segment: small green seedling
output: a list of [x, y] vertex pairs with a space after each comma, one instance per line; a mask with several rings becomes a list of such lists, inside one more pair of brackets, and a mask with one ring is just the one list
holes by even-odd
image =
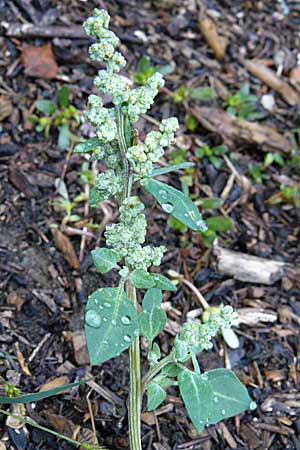
[[187, 100], [192, 99], [200, 101], [208, 101], [212, 100], [216, 98], [216, 95], [215, 90], [209, 87], [194, 88], [186, 87], [185, 85], [181, 85], [174, 93], [173, 100], [175, 103], [179, 103], [184, 101]]
[[156, 66], [152, 65], [151, 60], [148, 56], [143, 56], [140, 60], [138, 66], [138, 71], [133, 73], [132, 75], [132, 79], [134, 83], [141, 85], [146, 85], [148, 79], [152, 76], [157, 72], [158, 72], [163, 75], [165, 75], [173, 72], [174, 68], [174, 66], [170, 64], [168, 64], [161, 66]]
[[30, 120], [36, 124], [36, 130], [39, 132], [43, 132], [46, 139], [49, 139], [50, 133], [50, 129], [54, 127], [58, 127], [58, 146], [63, 150], [67, 149], [70, 144], [70, 140], [74, 137], [70, 130], [74, 128], [80, 124], [80, 119], [78, 111], [74, 106], [69, 104], [69, 96], [70, 92], [67, 86], [63, 86], [58, 92], [58, 99], [57, 103], [51, 100], [39, 100], [36, 105], [37, 109], [40, 113], [45, 114], [43, 117], [31, 116]]
[[291, 186], [281, 185], [280, 190], [279, 192], [270, 197], [266, 202], [270, 205], [277, 205], [282, 203], [286, 203], [293, 204], [296, 208], [300, 208], [300, 183], [296, 183], [295, 185]]
[[207, 158], [216, 169], [219, 169], [222, 165], [222, 159], [220, 159], [220, 156], [224, 154], [228, 151], [228, 147], [225, 145], [221, 145], [213, 147], [208, 146], [210, 145], [205, 145], [202, 147], [197, 149], [195, 153], [197, 157], [201, 159], [203, 158]]
[[257, 96], [250, 93], [250, 89], [248, 84], [245, 84], [237, 93], [229, 97], [226, 103], [226, 110], [231, 116], [236, 117], [247, 120], [254, 120], [264, 118], [265, 114], [257, 111]]
[[270, 177], [264, 171], [270, 166], [275, 163], [281, 167], [284, 167], [286, 163], [283, 157], [277, 152], [268, 152], [265, 156], [263, 164], [254, 164], [250, 163], [248, 169], [250, 174], [251, 174], [257, 184], [262, 184], [264, 181]]
[[[106, 69], [100, 70], [95, 80], [95, 87], [102, 93], [111, 97], [113, 108], [104, 107], [101, 97], [94, 95], [89, 96], [87, 118], [96, 128], [96, 137], [77, 145], [74, 151], [91, 153], [93, 157], [106, 163], [107, 170], [98, 175], [92, 194], [92, 204], [97, 207], [100, 202], [114, 196], [120, 199], [120, 216], [119, 223], [108, 225], [105, 233], [106, 245], [92, 250], [93, 263], [100, 273], [105, 273], [113, 269], [119, 273], [119, 283], [116, 287], [99, 288], [88, 297], [85, 316], [85, 329], [88, 351], [92, 365], [99, 365], [129, 348], [130, 364], [130, 382], [128, 407], [130, 450], [141, 450], [141, 410], [143, 393], [147, 393], [147, 406], [149, 411], [154, 410], [166, 399], [166, 387], [177, 385], [189, 415], [199, 433], [206, 426], [256, 407], [246, 389], [233, 372], [227, 369], [218, 369], [201, 373], [196, 353], [213, 348], [212, 339], [221, 330], [229, 327], [236, 321], [236, 314], [229, 305], [222, 307], [219, 312], [212, 312], [207, 322], [194, 321], [185, 323], [176, 337], [170, 354], [163, 356], [157, 338], [166, 325], [166, 312], [161, 307], [162, 291], [175, 291], [176, 287], [167, 277], [149, 270], [152, 265], [159, 266], [166, 248], [162, 246], [156, 247], [145, 245], [147, 223], [143, 211], [145, 207], [140, 198], [132, 192], [137, 186], [155, 199], [164, 211], [194, 231], [203, 233], [208, 229], [196, 205], [182, 192], [154, 178], [158, 175], [186, 167], [184, 162], [169, 167], [159, 168], [155, 166], [172, 140], [179, 123], [176, 118], [163, 119], [157, 131], [150, 131], [141, 143], [133, 124], [150, 108], [158, 91], [164, 84], [161, 74], [156, 72], [140, 87], [131, 89], [119, 72], [126, 64], [124, 57], [115, 48], [120, 41], [108, 27], [110, 18], [106, 11], [97, 9], [84, 25], [86, 32], [96, 38], [96, 42], [90, 48], [91, 59], [107, 63]], [[149, 370], [141, 379], [140, 356], [140, 335], [147, 339]], [[193, 365], [193, 371], [186, 364], [190, 359]], [[138, 301], [142, 296], [142, 302], [138, 308]]]

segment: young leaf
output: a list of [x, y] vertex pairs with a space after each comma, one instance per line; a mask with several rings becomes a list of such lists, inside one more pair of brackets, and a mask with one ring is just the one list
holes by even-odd
[[56, 103], [50, 100], [39, 100], [36, 105], [38, 110], [43, 113], [48, 114], [52, 114], [56, 111], [57, 107]]
[[109, 271], [117, 266], [117, 263], [120, 259], [116, 252], [110, 249], [106, 248], [96, 248], [91, 252], [92, 256], [93, 262], [97, 270], [102, 273], [105, 273]]
[[143, 181], [143, 185], [146, 191], [153, 195], [165, 211], [169, 213], [194, 231], [206, 231], [207, 227], [198, 209], [190, 199], [181, 192], [174, 188], [156, 180], [149, 178], [145, 178]]
[[155, 282], [152, 274], [144, 271], [145, 270], [136, 269], [130, 274], [129, 278], [131, 282], [134, 287], [143, 289], [144, 288], [146, 289], [151, 288], [155, 286]]
[[77, 143], [74, 148], [73, 152], [76, 153], [87, 153], [97, 149], [100, 145], [100, 141], [97, 136], [92, 138], [87, 140], [86, 141]]
[[64, 86], [59, 90], [58, 95], [58, 102], [60, 107], [63, 108], [67, 108], [67, 107], [69, 103], [69, 96], [70, 92], [68, 87], [66, 86]]
[[231, 219], [223, 216], [215, 216], [207, 219], [206, 222], [209, 230], [214, 231], [220, 232], [224, 232], [230, 230], [232, 227], [233, 223]]
[[148, 385], [147, 390], [147, 409], [148, 411], [152, 411], [156, 409], [165, 399], [166, 397], [166, 393], [164, 389], [159, 385], [153, 382]]
[[167, 278], [162, 275], [158, 274], [151, 274], [153, 279], [155, 283], [155, 287], [159, 289], [164, 290], [176, 291], [176, 288], [174, 284]]
[[190, 162], [185, 162], [177, 164], [176, 164], [166, 167], [158, 168], [154, 169], [152, 173], [151, 172], [150, 177], [155, 177], [164, 174], [174, 171], [190, 168], [194, 167], [195, 165], [194, 163]]
[[98, 189], [93, 188], [90, 190], [89, 197], [89, 206], [93, 208], [95, 208], [99, 206], [99, 202], [100, 204], [103, 200], [103, 198], [102, 195], [96, 190]]
[[205, 372], [205, 374], [213, 392], [213, 406], [209, 418], [209, 423], [213, 424], [230, 417], [240, 414], [248, 409], [255, 409], [256, 405], [251, 399], [245, 387], [231, 370], [222, 368]]
[[58, 145], [62, 150], [66, 150], [69, 146], [70, 142], [70, 135], [69, 128], [68, 124], [64, 124], [62, 125], [61, 125], [58, 138]]
[[152, 342], [155, 337], [164, 329], [167, 319], [166, 314], [160, 307], [156, 307], [151, 310], [151, 312], [143, 311], [139, 314], [140, 334], [145, 336], [149, 342], [151, 348], [152, 346]]
[[149, 288], [146, 293], [143, 299], [142, 303], [142, 307], [144, 311], [151, 312], [153, 308], [162, 306], [161, 305], [162, 299], [162, 293], [160, 289], [156, 288]]
[[88, 299], [85, 316], [85, 331], [90, 360], [92, 365], [98, 365], [118, 355], [130, 346], [134, 339], [139, 333], [139, 328], [138, 315], [134, 307], [123, 289], [121, 285], [117, 288], [104, 288], [96, 290]]
[[221, 199], [220, 198], [208, 197], [207, 198], [203, 198], [198, 200], [197, 203], [198, 204], [204, 209], [217, 209], [221, 207], [223, 203]]
[[46, 391], [36, 392], [38, 393], [23, 394], [17, 397], [0, 397], [0, 404], [5, 404], [26, 403], [35, 402], [52, 396], [57, 395], [66, 391], [67, 390], [85, 383], [90, 380], [87, 379], [82, 381], [68, 384], [52, 389]]
[[183, 400], [189, 416], [198, 432], [202, 432], [206, 424], [209, 420], [213, 406], [213, 392], [211, 386], [201, 375], [186, 369], [178, 374], [178, 383], [181, 396]]

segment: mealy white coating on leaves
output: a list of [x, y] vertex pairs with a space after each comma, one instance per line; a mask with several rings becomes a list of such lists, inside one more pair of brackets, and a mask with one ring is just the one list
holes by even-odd
[[[213, 345], [211, 341], [214, 336], [223, 328], [228, 328], [236, 322], [237, 314], [231, 306], [227, 305], [220, 308], [220, 313], [214, 312], [211, 313], [207, 322], [203, 324], [203, 323], [197, 320], [190, 322], [186, 322], [182, 327], [176, 339], [182, 343], [186, 344], [187, 351], [191, 350], [198, 352], [205, 350], [211, 349]], [[175, 353], [176, 351], [176, 342], [175, 344]]]
[[135, 196], [124, 199], [120, 208], [120, 221], [118, 224], [114, 224], [107, 226], [105, 234], [107, 245], [113, 248], [121, 257], [125, 258], [125, 264], [133, 269], [138, 269], [147, 270], [152, 264], [159, 265], [165, 249], [163, 246], [155, 247], [140, 245], [145, 242], [146, 230], [146, 220], [144, 214], [142, 213], [144, 206], [138, 197]]
[[114, 170], [108, 168], [108, 170], [97, 175], [95, 186], [98, 192], [102, 197], [103, 200], [107, 199], [113, 196], [118, 193], [122, 192], [123, 185], [122, 174], [116, 174]]

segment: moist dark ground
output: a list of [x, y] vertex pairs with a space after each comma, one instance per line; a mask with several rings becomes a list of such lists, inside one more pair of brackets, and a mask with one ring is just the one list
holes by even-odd
[[[149, 55], [154, 65], [176, 63], [174, 72], [166, 76], [166, 90], [162, 91], [149, 115], [156, 120], [173, 115], [178, 117], [181, 125], [176, 148], [184, 148], [186, 160], [194, 161], [196, 166], [189, 192], [196, 198], [211, 196], [220, 197], [226, 185], [228, 189], [222, 211], [204, 210], [204, 217], [226, 213], [234, 222], [233, 229], [218, 236], [221, 247], [299, 265], [299, 209], [288, 203], [270, 207], [265, 201], [286, 182], [299, 182], [299, 169], [288, 162], [283, 168], [273, 165], [265, 171], [267, 178], [259, 185], [248, 172], [249, 164], [262, 163], [265, 152], [273, 149], [235, 138], [227, 142], [237, 171], [251, 182], [244, 191], [235, 178], [231, 187], [227, 184], [232, 173], [225, 161], [217, 171], [208, 160], [195, 157], [195, 149], [202, 143], [215, 145], [223, 143], [222, 135], [199, 125], [193, 133], [185, 128], [185, 118], [198, 103], [193, 99], [175, 105], [170, 95], [180, 86], [213, 86], [219, 97], [207, 103], [207, 107], [224, 107], [225, 92], [236, 93], [246, 82], [259, 99], [265, 94], [272, 94], [277, 105], [271, 113], [258, 104], [258, 109], [266, 114], [260, 121], [290, 139], [292, 130], [299, 127], [298, 105], [292, 106], [244, 68], [242, 58], [263, 60], [276, 72], [281, 54], [282, 79], [288, 82], [290, 71], [297, 66], [299, 47], [300, 7], [296, 1], [207, 1], [206, 5], [192, 0], [154, 2], [118, 1], [82, 2], [78, 0], [66, 2], [39, 0], [33, 2], [18, 0], [8, 2], [0, 0], [2, 31], [0, 57], [0, 109], [9, 108], [0, 126], [0, 254], [1, 258], [0, 337], [0, 376], [26, 392], [33, 392], [52, 379], [55, 383], [81, 380], [90, 370], [83, 342], [83, 314], [87, 296], [98, 286], [110, 286], [117, 281], [113, 274], [99, 275], [92, 269], [90, 250], [103, 240], [96, 231], [94, 238], [87, 239], [80, 269], [74, 269], [58, 249], [50, 225], [60, 225], [64, 214], [54, 210], [55, 180], [61, 176], [66, 162], [66, 153], [58, 148], [54, 129], [48, 141], [28, 121], [34, 102], [42, 97], [54, 99], [60, 86], [67, 84], [72, 94], [72, 102], [82, 113], [98, 66], [87, 58], [87, 39], [52, 36], [47, 39], [36, 37], [7, 37], [4, 22], [43, 23], [45, 27], [80, 25], [96, 6], [107, 8], [112, 17], [111, 28], [122, 37], [122, 49], [128, 61], [126, 76], [130, 77], [142, 55]], [[169, 390], [167, 400], [157, 416], [151, 413], [143, 416], [143, 440], [145, 449], [296, 449], [300, 449], [299, 332], [300, 294], [299, 279], [284, 277], [270, 286], [242, 282], [218, 273], [214, 268], [211, 250], [204, 247], [200, 234], [189, 231], [183, 234], [169, 227], [166, 214], [146, 196], [149, 242], [167, 245], [168, 251], [161, 267], [161, 274], [173, 269], [192, 282], [212, 305], [226, 303], [238, 308], [260, 308], [273, 314], [275, 321], [239, 326], [240, 348], [226, 351], [221, 339], [216, 340], [213, 351], [199, 356], [201, 366], [205, 369], [230, 365], [243, 381], [259, 406], [256, 410], [209, 428], [198, 435], [187, 417], [176, 388]], [[76, 388], [68, 393], [26, 406], [26, 415], [46, 426], [69, 435], [89, 440], [91, 427], [87, 397], [89, 392], [99, 443], [111, 449], [128, 449], [126, 402], [128, 391], [128, 355], [124, 354], [92, 370], [96, 384], [106, 389], [106, 397], [87, 386]], [[73, 447], [29, 426], [17, 430], [1, 415], [0, 420], [2, 449], [67, 449]], [[57, 78], [50, 80], [27, 76], [20, 60], [21, 49], [27, 45], [39, 46], [51, 41], [58, 68]], [[187, 313], [200, 307], [196, 297], [185, 287], [180, 286], [175, 294], [166, 294], [164, 300], [170, 302], [168, 331], [161, 334], [159, 339], [163, 352], [168, 352], [175, 336], [170, 329], [184, 323]], [[217, 31], [229, 41], [224, 59], [218, 62], [199, 30], [197, 17], [200, 9], [217, 22]], [[68, 162], [64, 179], [71, 199], [85, 187], [78, 175], [83, 159], [75, 154]], [[111, 200], [104, 210], [89, 210], [89, 218], [101, 224], [118, 210]], [[81, 237], [65, 232], [78, 257]], [[139, 129], [148, 130], [153, 125], [147, 116], [140, 121]], [[87, 137], [91, 131], [85, 124], [76, 130], [77, 135]], [[169, 176], [170, 185], [180, 188], [179, 173]], [[29, 358], [44, 337], [44, 342], [35, 357]], [[83, 205], [74, 210], [84, 218]], [[290, 148], [283, 156], [290, 161]], [[165, 162], [171, 157], [167, 150]]]

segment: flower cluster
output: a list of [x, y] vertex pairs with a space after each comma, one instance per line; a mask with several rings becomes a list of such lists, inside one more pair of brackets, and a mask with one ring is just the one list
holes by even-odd
[[153, 163], [158, 161], [164, 153], [163, 148], [168, 146], [174, 140], [174, 131], [179, 127], [177, 118], [173, 117], [168, 119], [163, 120], [160, 126], [160, 131], [152, 131], [148, 133], [143, 144], [141, 143], [129, 148], [128, 147], [127, 156], [135, 173], [140, 177], [148, 176], [153, 171]]
[[135, 196], [124, 199], [120, 208], [120, 222], [117, 224], [113, 224], [107, 227], [105, 233], [107, 245], [113, 248], [121, 257], [125, 258], [125, 263], [133, 269], [138, 269], [147, 270], [152, 264], [159, 265], [165, 249], [163, 246], [157, 247], [155, 248], [151, 246], [141, 246], [145, 242], [146, 228], [146, 222], [144, 214], [142, 213], [144, 206], [140, 200]]
[[98, 174], [95, 185], [96, 190], [98, 195], [99, 201], [105, 200], [121, 192], [123, 187], [123, 182], [121, 174], [116, 174], [114, 170], [110, 169], [102, 173]]
[[[214, 336], [223, 328], [228, 328], [236, 322], [237, 318], [237, 314], [231, 306], [227, 305], [220, 308], [220, 312], [211, 312], [208, 321], [204, 324], [199, 321], [186, 322], [182, 327], [179, 334], [175, 340], [179, 341], [179, 345], [185, 344], [186, 350], [195, 353], [202, 352], [200, 351], [211, 349], [213, 345], [211, 341]], [[175, 348], [176, 350], [176, 343]]]

